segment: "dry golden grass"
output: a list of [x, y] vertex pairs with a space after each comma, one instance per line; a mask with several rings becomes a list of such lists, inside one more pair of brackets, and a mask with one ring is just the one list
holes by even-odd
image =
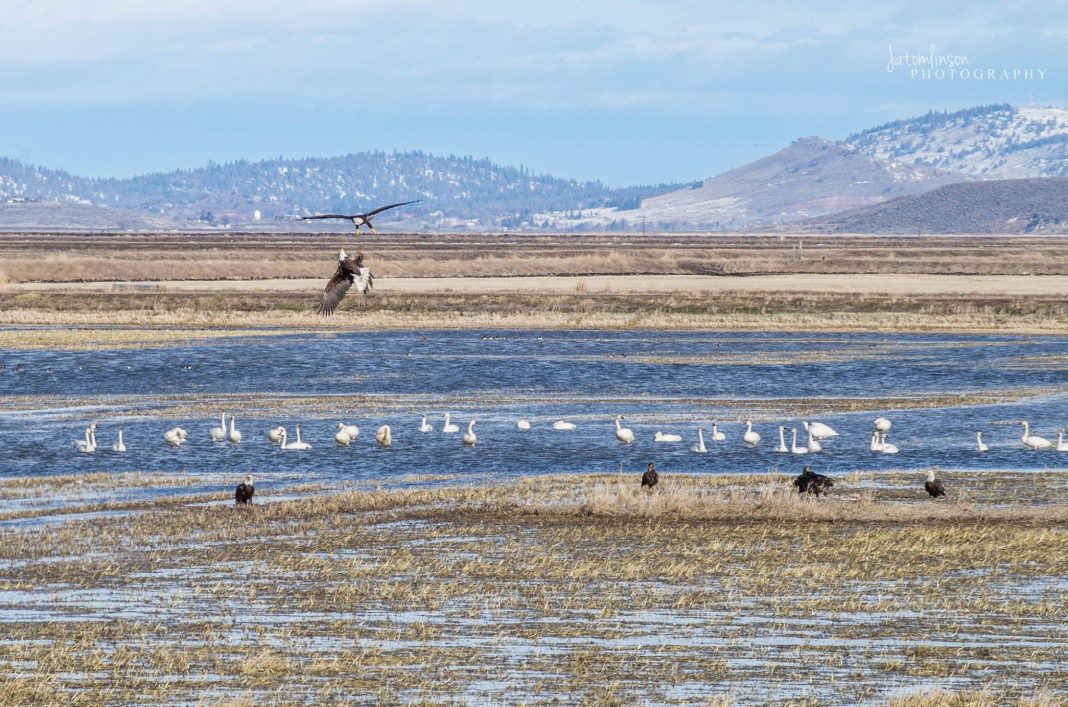
[[[1065, 474], [1012, 475], [952, 473], [954, 487], [972, 489], [967, 501], [933, 502], [924, 497], [916, 474], [843, 477], [831, 499], [799, 500], [786, 489], [784, 476], [666, 476], [655, 493], [641, 492], [635, 475], [533, 477], [501, 484], [386, 488], [246, 507], [147, 505], [132, 515], [0, 531], [0, 705], [38, 701], [246, 703], [341, 702], [561, 702], [571, 704], [714, 704], [777, 700], [845, 704], [895, 699], [901, 705], [1058, 704], [1067, 696], [1064, 575], [1068, 574], [1068, 522], [1063, 505], [1038, 502], [1064, 496]], [[905, 688], [922, 689], [945, 679], [959, 692], [889, 697]], [[1005, 506], [1005, 483], [1016, 483], [1024, 493]], [[32, 621], [26, 611], [64, 620]]]

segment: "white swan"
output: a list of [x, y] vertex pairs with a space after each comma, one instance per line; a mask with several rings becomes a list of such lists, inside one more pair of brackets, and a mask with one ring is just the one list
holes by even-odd
[[892, 422], [886, 418], [882, 417], [874, 419], [874, 429], [880, 432], [886, 432], [890, 430], [892, 426]]
[[476, 423], [476, 420], [469, 421], [467, 430], [463, 437], [463, 443], [468, 446], [474, 446], [477, 441], [477, 437], [472, 429]]
[[677, 434], [665, 434], [659, 431], [654, 434], [654, 442], [669, 443], [679, 442], [682, 441], [682, 437]]
[[232, 414], [230, 417], [230, 424], [227, 439], [232, 443], [236, 444], [240, 442], [242, 436], [240, 431], [235, 429], [235, 419]]
[[1068, 452], [1068, 442], [1064, 441], [1064, 432], [1058, 432], [1058, 441], [1055, 449], [1059, 452]]
[[703, 428], [698, 426], [698, 443], [692, 447], [691, 446], [691, 451], [695, 453], [706, 453], [707, 451], [703, 435]]
[[389, 425], [382, 425], [376, 432], [376, 441], [378, 445], [384, 448], [390, 448], [392, 443], [391, 429]]
[[348, 433], [344, 424], [345, 423], [338, 423], [337, 428], [338, 430], [335, 436], [335, 441], [338, 446], [347, 446], [352, 442], [352, 438]]
[[746, 445], [753, 447], [760, 443], [761, 437], [758, 433], [752, 430], [752, 421], [747, 419], [746, 424], [747, 428], [745, 433], [743, 435], [743, 440]]
[[87, 427], [84, 432], [84, 440], [74, 440], [73, 443], [75, 445], [79, 452], [88, 453], [94, 452], [96, 447], [95, 446], [91, 429]]
[[576, 425], [572, 423], [562, 420], [560, 420], [553, 423], [553, 428], [557, 430], [572, 430], [576, 429]]
[[811, 428], [807, 428], [806, 430], [808, 434], [807, 449], [810, 453], [822, 452], [822, 446], [818, 440], [813, 437], [813, 433]]
[[185, 442], [187, 436], [185, 431], [179, 427], [175, 427], [165, 432], [163, 436], [165, 441], [171, 446], [178, 447]]
[[778, 446], [775, 451], [781, 453], [788, 453], [789, 451], [785, 443], [784, 432], [784, 426], [780, 425], [779, 428], [779, 435], [780, 441]]
[[988, 451], [989, 447], [983, 442], [982, 437], [982, 431], [976, 433], [977, 445], [977, 452], [984, 452]]
[[350, 438], [350, 441], [355, 440], [358, 436], [360, 432], [359, 428], [355, 425], [350, 425], [343, 423], [339, 423], [338, 428], [339, 431], [344, 431], [346, 435]]
[[834, 429], [823, 423], [817, 422], [810, 422], [806, 421], [802, 424], [812, 439], [822, 440], [838, 436], [838, 434]]
[[880, 432], [873, 430], [869, 449], [873, 452], [881, 451]]
[[221, 413], [219, 426], [211, 428], [210, 433], [212, 441], [217, 442], [221, 442], [225, 441], [227, 435], [226, 430], [225, 413]]
[[118, 439], [117, 443], [113, 444], [111, 448], [113, 452], [126, 452], [127, 450], [123, 437], [123, 429], [120, 427], [118, 430]]
[[427, 416], [423, 414], [421, 423], [419, 427], [419, 431], [424, 433], [433, 432], [433, 427], [427, 421]]
[[621, 443], [630, 444], [634, 442], [635, 438], [634, 434], [632, 430], [621, 426], [622, 415], [617, 415], [615, 419], [615, 436]]
[[521, 430], [529, 430], [531, 427], [530, 423], [525, 419], [520, 419], [517, 423], [517, 428]]
[[455, 433], [459, 431], [459, 427], [456, 425], [451, 423], [450, 413], [445, 413], [444, 418], [444, 424], [442, 428], [442, 433]]
[[711, 441], [724, 441], [726, 437], [725, 433], [719, 432], [717, 426], [717, 425], [714, 421], [712, 425]]
[[284, 431], [284, 427], [279, 426], [267, 432], [268, 440], [273, 444], [277, 444], [281, 443]]
[[884, 454], [897, 454], [899, 450], [897, 446], [888, 442], [886, 433], [882, 433], [880, 441], [880, 451]]
[[1028, 421], [1022, 421], [1021, 424], [1025, 429], [1021, 438], [1022, 443], [1028, 447], [1037, 450], [1048, 449], [1052, 447], [1052, 443], [1048, 440], [1042, 437], [1030, 434]]
[[790, 452], [794, 454], [806, 454], [809, 450], [805, 447], [798, 447], [796, 443], [797, 441], [797, 429], [792, 427], [792, 440]]
[[306, 450], [311, 449], [311, 444], [301, 441], [301, 425], [297, 424], [295, 429], [296, 429], [297, 442], [287, 443], [287, 431], [283, 428], [281, 432], [281, 442], [280, 447], [285, 450]]

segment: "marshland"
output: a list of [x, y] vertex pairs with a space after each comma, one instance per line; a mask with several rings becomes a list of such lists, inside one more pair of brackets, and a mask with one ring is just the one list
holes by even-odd
[[[762, 704], [1061, 704], [1068, 700], [1068, 454], [1025, 448], [1019, 422], [1053, 441], [1068, 421], [1068, 259], [1055, 239], [802, 237], [759, 236], [759, 249], [738, 236], [657, 235], [641, 253], [623, 236], [382, 236], [363, 244], [378, 280], [371, 296], [349, 298], [330, 320], [308, 311], [349, 234], [52, 235], [36, 258], [30, 236], [0, 236], [0, 450], [0, 703], [371, 703]], [[814, 419], [840, 432], [804, 457], [776, 451], [780, 425], [787, 435]], [[804, 463], [836, 479], [829, 498], [799, 497], [790, 481]], [[300, 423], [312, 449], [287, 452], [268, 442], [266, 430]], [[889, 417], [896, 454], [872, 453], [867, 439], [875, 416]], [[222, 413], [235, 415], [241, 443], [212, 443], [208, 434]], [[439, 430], [446, 412], [460, 425], [479, 420], [474, 448]], [[233, 489], [247, 472], [256, 476], [254, 504], [235, 509]], [[71, 443], [95, 422], [101, 449], [83, 455]], [[727, 436], [694, 454], [697, 428], [714, 424]], [[333, 442], [338, 421], [359, 425], [362, 434], [346, 448]], [[660, 485], [643, 492], [638, 478], [649, 461], [661, 471]], [[949, 495], [932, 501], [922, 486], [933, 468]], [[170, 448], [161, 435], [176, 424], [190, 431], [188, 444]], [[612, 431], [618, 414], [637, 439], [620, 445]], [[394, 430], [390, 449], [377, 447], [373, 431], [383, 423]], [[754, 449], [741, 443], [745, 419], [764, 437]], [[655, 431], [679, 433], [681, 444], [653, 443]], [[109, 451], [120, 426], [129, 451]], [[417, 431], [423, 414], [435, 431]], [[990, 450], [976, 450], [980, 430]]]

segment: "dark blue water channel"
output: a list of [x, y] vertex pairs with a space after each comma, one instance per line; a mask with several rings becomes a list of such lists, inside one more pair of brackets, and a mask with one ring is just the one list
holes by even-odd
[[[533, 331], [477, 331], [473, 332], [376, 332], [330, 335], [286, 335], [211, 340], [164, 348], [85, 351], [0, 351], [0, 446], [4, 451], [0, 476], [118, 470], [275, 473], [316, 479], [385, 477], [415, 473], [480, 472], [503, 475], [554, 472], [635, 470], [654, 460], [661, 469], [694, 472], [794, 471], [804, 461], [823, 471], [927, 468], [1068, 469], [1068, 453], [1028, 451], [1020, 443], [1020, 420], [1029, 419], [1034, 433], [1053, 439], [1068, 423], [1068, 337], [934, 335]], [[245, 440], [237, 446], [208, 441], [218, 416], [177, 417], [149, 414], [181, 396], [188, 403], [234, 394], [263, 397], [263, 410], [251, 402], [234, 411]], [[841, 434], [819, 453], [803, 457], [777, 453], [778, 424], [804, 431], [792, 412], [800, 404]], [[876, 402], [856, 412], [840, 412], [839, 400], [915, 397], [995, 392], [1010, 403], [883, 410]], [[370, 396], [373, 411], [336, 406], [279, 416], [264, 411], [270, 401], [294, 396], [339, 396]], [[265, 440], [268, 427], [299, 423], [312, 451], [281, 451]], [[894, 420], [890, 439], [901, 451], [893, 456], [868, 451], [870, 421], [880, 413]], [[441, 434], [441, 414], [448, 409], [460, 426], [477, 417], [478, 445], [466, 449], [457, 435]], [[698, 455], [690, 451], [699, 424], [709, 428], [714, 419], [729, 438]], [[91, 419], [99, 425], [97, 454], [79, 454], [71, 445]], [[361, 434], [349, 448], [336, 448], [332, 437], [339, 419], [360, 426]], [[639, 441], [627, 447], [615, 441], [613, 417], [622, 413]], [[176, 450], [165, 445], [160, 435], [174, 424], [188, 429], [191, 441]], [[765, 441], [753, 450], [742, 445], [743, 418], [752, 416]], [[387, 450], [375, 447], [374, 428], [390, 423], [395, 445]], [[129, 450], [124, 455], [107, 451], [121, 423]], [[653, 444], [656, 430], [683, 434], [683, 444]], [[981, 455], [974, 449], [977, 430], [982, 430], [991, 450]], [[429, 413], [434, 433], [418, 433], [419, 413]], [[551, 429], [558, 418], [578, 425], [571, 433]], [[523, 416], [534, 428], [519, 432], [514, 423]], [[42, 405], [27, 404], [21, 396], [40, 396]]]

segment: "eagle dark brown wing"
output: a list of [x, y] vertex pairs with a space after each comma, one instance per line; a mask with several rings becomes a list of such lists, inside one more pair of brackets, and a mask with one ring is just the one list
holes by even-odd
[[321, 214], [323, 215], [302, 216], [297, 220], [306, 220], [329, 219], [339, 219], [352, 220], [356, 215], [328, 214]]
[[380, 207], [361, 215], [365, 217], [365, 218], [373, 216], [384, 211], [388, 210], [420, 201], [421, 200], [414, 200], [412, 201], [401, 202]]
[[[329, 315], [334, 312], [354, 282], [354, 275], [357, 268], [355, 259], [350, 256], [343, 260], [339, 261], [336, 272], [328, 283], [316, 303], [316, 312], [321, 315]], [[362, 255], [360, 259], [362, 263]]]

